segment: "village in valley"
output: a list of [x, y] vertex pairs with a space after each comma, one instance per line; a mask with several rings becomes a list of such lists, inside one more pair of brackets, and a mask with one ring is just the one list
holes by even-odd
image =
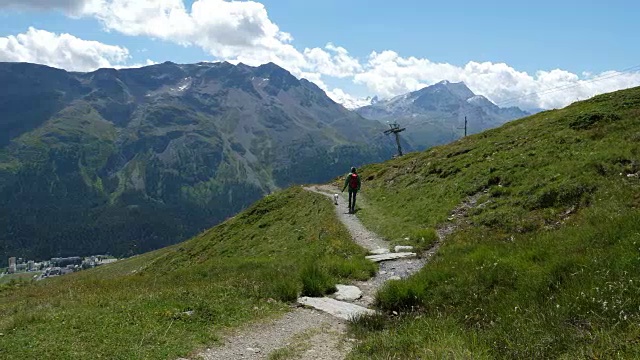
[[60, 258], [61, 257], [39, 262], [22, 258], [11, 257], [8, 259], [9, 266], [0, 273], [0, 279], [6, 276], [17, 279], [22, 279], [26, 280], [30, 278], [36, 280], [42, 280], [51, 277], [64, 275], [79, 271], [88, 269], [115, 262], [119, 260], [109, 255], [92, 255], [94, 256], [82, 257], [77, 256]]

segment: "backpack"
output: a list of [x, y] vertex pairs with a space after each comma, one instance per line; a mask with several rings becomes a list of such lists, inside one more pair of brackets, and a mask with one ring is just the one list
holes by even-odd
[[354, 173], [352, 173], [350, 177], [349, 187], [354, 190], [358, 188], [358, 175]]

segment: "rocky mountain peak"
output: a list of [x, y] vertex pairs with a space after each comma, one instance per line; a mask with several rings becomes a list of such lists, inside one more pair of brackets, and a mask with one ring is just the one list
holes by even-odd
[[419, 91], [425, 90], [426, 91], [436, 91], [439, 89], [445, 89], [457, 97], [463, 100], [466, 100], [476, 95], [467, 87], [467, 85], [463, 82], [453, 83], [447, 80], [444, 80], [434, 85], [425, 88]]
[[383, 100], [356, 110], [362, 117], [384, 121], [390, 120], [402, 122], [408, 129], [406, 137], [414, 141], [414, 145], [419, 148], [428, 147], [450, 141], [460, 127], [460, 123], [464, 124], [464, 118], [473, 119], [470, 128], [471, 133], [499, 126], [505, 122], [529, 115], [520, 109], [502, 109], [483, 96], [474, 94], [464, 82], [452, 82], [444, 80], [435, 84], [407, 94], [397, 96], [388, 100]]

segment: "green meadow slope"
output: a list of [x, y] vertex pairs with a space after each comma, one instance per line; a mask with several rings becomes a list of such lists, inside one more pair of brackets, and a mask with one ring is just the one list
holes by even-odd
[[414, 153], [388, 163], [364, 167], [360, 173], [367, 181], [363, 184], [362, 209], [358, 214], [367, 226], [392, 240], [408, 237], [419, 246], [426, 247], [436, 239], [434, 229], [455, 221], [450, 212], [470, 197], [477, 200], [455, 232], [448, 237], [431, 263], [410, 280], [390, 282], [377, 296], [377, 306], [388, 313], [397, 312], [400, 316], [363, 319], [353, 327], [363, 341], [352, 355], [354, 359], [379, 359], [464, 357], [483, 358], [640, 358], [640, 111], [640, 87], [595, 97], [556, 111], [547, 111], [423, 153]]
[[[392, 281], [378, 294], [377, 305], [386, 315], [357, 320], [352, 328], [359, 340], [351, 359], [460, 358], [636, 358], [640, 356], [640, 178], [640, 87], [597, 97], [557, 111], [546, 112], [425, 152], [362, 168], [363, 188], [359, 216], [369, 228], [396, 242], [406, 238], [425, 249], [436, 240], [435, 230], [445, 224], [460, 224], [428, 265], [417, 275], [405, 281]], [[96, 269], [36, 283], [9, 283], [0, 286], [0, 358], [72, 359], [86, 356], [114, 359], [172, 359], [216, 342], [230, 328], [280, 313], [300, 294], [317, 295], [331, 291], [337, 280], [369, 278], [377, 268], [364, 259], [365, 251], [352, 243], [349, 234], [335, 218], [332, 204], [320, 195], [309, 193], [297, 187], [270, 195], [237, 216], [186, 242]], [[451, 211], [472, 197], [477, 200], [463, 220], [449, 221]]]
[[337, 280], [343, 278], [366, 279], [376, 272], [376, 266], [364, 259], [365, 251], [353, 243], [347, 230], [336, 220], [333, 205], [321, 195], [309, 193], [298, 187], [268, 196], [234, 218], [186, 242], [95, 269], [31, 284], [13, 283], [0, 287], [0, 358], [43, 359], [74, 359], [87, 357], [109, 359], [172, 359], [186, 355], [195, 349], [215, 343], [227, 328], [280, 313], [301, 294], [317, 296], [331, 290]]

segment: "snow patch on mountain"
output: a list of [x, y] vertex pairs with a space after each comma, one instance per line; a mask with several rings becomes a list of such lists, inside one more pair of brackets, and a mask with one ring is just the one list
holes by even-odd
[[478, 106], [483, 107], [498, 108], [497, 105], [496, 105], [487, 98], [484, 96], [480, 95], [476, 95], [466, 100], [468, 102], [467, 103]]
[[362, 107], [367, 106], [373, 105], [379, 102], [377, 95], [373, 97], [369, 96], [363, 98], [359, 98], [353, 97], [341, 91], [331, 91], [326, 93], [331, 99], [340, 104], [346, 108], [350, 110], [354, 110]]

